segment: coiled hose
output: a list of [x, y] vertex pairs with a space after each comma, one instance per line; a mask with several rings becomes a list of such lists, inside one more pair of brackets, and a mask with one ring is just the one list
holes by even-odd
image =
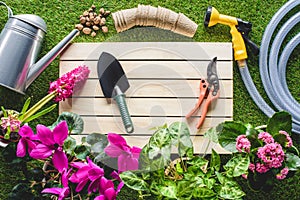
[[[290, 113], [292, 116], [293, 121], [292, 126], [292, 132], [300, 134], [300, 105], [291, 94], [288, 88], [285, 75], [286, 73], [286, 68], [288, 60], [294, 49], [296, 48], [300, 41], [300, 33], [293, 37], [283, 49], [281, 53], [280, 50], [286, 36], [291, 30], [300, 20], [300, 12], [294, 15], [283, 24], [271, 43], [271, 40], [275, 30], [284, 17], [293, 9], [300, 4], [300, 0], [290, 0], [280, 8], [272, 18], [265, 31], [262, 40], [260, 50], [259, 62], [261, 79], [265, 90], [269, 98], [278, 111], [284, 110]], [[244, 67], [240, 67], [239, 69], [244, 83], [250, 95], [259, 108], [270, 118], [275, 112], [265, 101], [261, 96], [257, 90], [250, 75], [247, 65]]]

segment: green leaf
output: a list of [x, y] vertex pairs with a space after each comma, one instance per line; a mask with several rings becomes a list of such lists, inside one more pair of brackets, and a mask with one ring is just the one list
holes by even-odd
[[212, 150], [211, 159], [210, 163], [210, 167], [216, 169], [214, 170], [219, 171], [220, 169], [221, 162], [220, 160], [220, 156], [213, 148]]
[[216, 130], [219, 134], [218, 140], [219, 138], [219, 143], [222, 147], [231, 152], [237, 152], [236, 147], [236, 139], [239, 135], [243, 135], [246, 134], [247, 130], [246, 126], [241, 123], [237, 122], [231, 122], [227, 121], [218, 125], [216, 128]]
[[162, 195], [168, 198], [173, 199], [177, 199], [176, 193], [177, 195], [177, 190], [176, 183], [172, 181], [165, 181], [165, 184], [167, 184], [163, 186], [161, 185], [159, 186], [159, 190], [161, 194]]
[[213, 127], [211, 128], [204, 133], [204, 137], [208, 138], [209, 140], [215, 143], [219, 143], [218, 138], [218, 132], [216, 131], [216, 127]]
[[292, 129], [292, 119], [291, 115], [288, 112], [282, 111], [278, 112], [276, 112], [269, 120], [268, 122], [266, 131], [272, 135], [278, 134], [277, 133], [281, 130], [283, 130], [289, 133], [291, 133]]
[[230, 179], [226, 178], [224, 180], [224, 184], [222, 184], [222, 185], [218, 193], [218, 194], [221, 198], [228, 199], [239, 199], [246, 195], [245, 194], [241, 189], [239, 185], [234, 181]]
[[77, 145], [75, 149], [74, 150], [75, 153], [77, 158], [80, 159], [84, 160], [90, 153], [90, 148], [84, 145]]
[[172, 144], [176, 146], [178, 150], [178, 154], [182, 157], [186, 155], [189, 157], [192, 157], [193, 155], [193, 144], [191, 139], [190, 138], [190, 132], [188, 126], [187, 127], [186, 123], [180, 122], [173, 122], [169, 127], [169, 131], [171, 135], [172, 140]]
[[177, 162], [176, 165], [176, 172], [179, 174], [183, 174], [183, 172], [184, 172], [180, 162]]
[[91, 145], [95, 144], [96, 143], [100, 142], [106, 145], [108, 144], [108, 140], [106, 135], [99, 133], [91, 133], [90, 135], [89, 133], [87, 137], [86, 135], [86, 142]]
[[193, 195], [194, 197], [202, 199], [211, 198], [215, 196], [216, 196], [216, 194], [213, 190], [206, 187], [196, 187], [195, 189], [194, 187]]
[[209, 161], [204, 158], [200, 156], [196, 156], [190, 160], [187, 160], [187, 164], [191, 166], [188, 168], [193, 167], [195, 167], [197, 169], [202, 172], [202, 171], [206, 171], [207, 169], [207, 168]]
[[150, 166], [151, 160], [148, 155], [149, 149], [149, 144], [146, 144], [142, 149], [140, 153], [139, 160], [139, 169], [141, 170], [150, 171]]
[[30, 96], [28, 99], [27, 97], [27, 100], [25, 102], [21, 111], [21, 114], [25, 113], [27, 110], [30, 104], [31, 100]]
[[62, 121], [66, 121], [68, 125], [69, 133], [72, 134], [81, 134], [83, 131], [84, 123], [82, 118], [78, 114], [69, 112], [63, 112], [58, 118], [56, 122], [51, 126], [54, 127]]
[[68, 136], [63, 145], [63, 148], [68, 154], [73, 155], [73, 153], [76, 147], [76, 140], [73, 138], [69, 136]]
[[289, 170], [294, 171], [298, 170], [299, 168], [300, 170], [300, 158], [296, 155], [292, 153], [286, 153], [286, 164], [289, 169]]
[[192, 195], [196, 186], [194, 182], [182, 180], [177, 182], [177, 199], [182, 199], [187, 200], [192, 198]]
[[52, 111], [57, 105], [58, 104], [55, 104], [51, 106], [33, 115], [29, 117], [25, 120], [24, 119], [23, 123], [27, 123], [46, 114]]
[[141, 191], [147, 191], [149, 190], [149, 186], [147, 182], [143, 180], [142, 175], [139, 176], [138, 174], [132, 171], [127, 171], [123, 172], [119, 175], [122, 180], [126, 186], [134, 190]]
[[248, 171], [248, 167], [250, 163], [250, 158], [248, 155], [236, 154], [238, 155], [234, 155], [234, 157], [229, 160], [224, 166], [224, 168], [226, 171], [227, 176], [232, 177], [237, 177], [243, 175], [241, 174], [246, 174]]

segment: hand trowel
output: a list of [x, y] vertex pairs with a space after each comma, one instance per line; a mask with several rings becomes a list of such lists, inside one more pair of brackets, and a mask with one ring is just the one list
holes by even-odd
[[98, 76], [99, 80], [103, 93], [106, 98], [113, 98], [116, 102], [118, 106], [122, 119], [125, 129], [127, 133], [132, 133], [134, 130], [133, 124], [129, 113], [125, 99], [125, 93], [130, 86], [127, 78], [123, 70], [121, 65], [117, 59], [112, 55], [104, 51], [100, 56], [97, 64]]

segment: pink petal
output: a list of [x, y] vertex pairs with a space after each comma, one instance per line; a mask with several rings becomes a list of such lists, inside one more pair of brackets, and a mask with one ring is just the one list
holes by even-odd
[[110, 188], [106, 190], [105, 190], [104, 194], [107, 200], [115, 200], [116, 198], [116, 193], [114, 189], [115, 188]]
[[36, 145], [35, 149], [34, 149], [30, 152], [30, 156], [33, 158], [38, 159], [43, 159], [47, 158], [52, 155], [53, 149], [49, 148], [47, 145], [41, 144], [37, 144], [39, 145]]
[[54, 194], [58, 195], [62, 192], [63, 188], [47, 188], [43, 190], [42, 189], [41, 193], [47, 193]]
[[138, 147], [133, 146], [131, 149], [131, 152], [134, 158], [138, 159], [141, 151], [142, 149]]
[[99, 167], [98, 168], [94, 168], [88, 171], [88, 176], [91, 181], [93, 181], [100, 178], [100, 177], [104, 175], [104, 170]]
[[116, 194], [118, 194], [121, 190], [124, 185], [124, 182], [122, 180], [117, 187]]
[[127, 142], [126, 141], [121, 135], [113, 133], [109, 133], [107, 137], [108, 137], [108, 141], [112, 144], [118, 146], [119, 148], [123, 148], [123, 146], [127, 146]]
[[25, 137], [29, 137], [33, 135], [34, 135], [34, 133], [31, 128], [30, 126], [26, 125], [25, 125], [21, 127], [18, 133], [19, 133], [20, 136]]
[[99, 185], [100, 179], [96, 179], [90, 183], [88, 187], [88, 194], [91, 194], [93, 191], [94, 193], [99, 189]]
[[86, 180], [81, 180], [81, 183], [80, 181], [75, 189], [76, 192], [80, 192], [84, 187], [88, 181], [88, 179], [84, 179]]
[[17, 149], [16, 153], [17, 157], [24, 157], [26, 154], [26, 143], [25, 139], [21, 138], [18, 143], [17, 145]]
[[48, 145], [54, 145], [55, 143], [54, 138], [53, 140], [53, 135], [50, 129], [43, 125], [39, 125], [41, 124], [37, 125], [36, 130], [37, 128], [37, 135], [39, 139], [43, 144]]
[[37, 144], [34, 142], [30, 140], [26, 139], [28, 150], [28, 151], [30, 154], [32, 150], [35, 149]]
[[124, 151], [122, 150], [124, 149], [119, 148], [119, 147], [112, 144], [111, 144], [104, 149], [104, 150], [107, 155], [113, 158], [120, 156]]
[[133, 159], [128, 159], [126, 165], [127, 163], [127, 170], [138, 170], [139, 164], [137, 159], [131, 158]]
[[63, 121], [59, 123], [53, 130], [53, 136], [55, 143], [59, 144], [61, 147], [64, 143], [64, 142], [68, 136], [68, 127], [66, 121]]
[[95, 197], [94, 200], [105, 200], [105, 196], [103, 195], [102, 195]]
[[83, 167], [87, 166], [87, 164], [82, 162], [72, 162], [70, 165], [73, 167], [78, 169]]
[[64, 170], [62, 169], [67, 169], [68, 167], [68, 159], [66, 155], [63, 151], [56, 150], [53, 155], [52, 161], [55, 168], [61, 173]]

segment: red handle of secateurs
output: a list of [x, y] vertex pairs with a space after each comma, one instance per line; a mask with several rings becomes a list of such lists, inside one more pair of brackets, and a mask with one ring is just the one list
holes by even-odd
[[200, 129], [200, 128], [204, 122], [204, 120], [205, 120], [209, 105], [211, 104], [211, 102], [219, 97], [220, 93], [219, 90], [215, 96], [213, 96], [211, 91], [210, 91], [204, 106], [203, 107], [203, 108], [200, 118], [196, 127], [198, 128], [196, 129]]

